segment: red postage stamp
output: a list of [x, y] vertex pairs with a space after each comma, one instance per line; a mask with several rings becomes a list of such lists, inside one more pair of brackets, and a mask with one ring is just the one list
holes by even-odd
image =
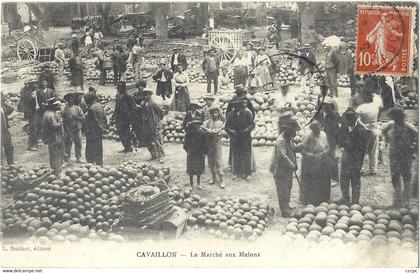
[[358, 6], [357, 28], [356, 55], [355, 70], [357, 74], [366, 74], [404, 76], [412, 76], [413, 49], [415, 14], [416, 10], [412, 7], [397, 7], [375, 6]]

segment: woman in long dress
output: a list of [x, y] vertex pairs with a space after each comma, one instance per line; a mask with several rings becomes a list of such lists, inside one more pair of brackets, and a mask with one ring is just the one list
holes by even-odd
[[269, 67], [271, 66], [271, 62], [269, 58], [265, 53], [265, 49], [261, 47], [258, 51], [258, 54], [256, 60], [256, 74], [259, 78], [264, 89], [269, 85], [273, 86], [273, 82], [270, 73]]
[[245, 58], [242, 50], [239, 50], [237, 54], [233, 61], [234, 71], [234, 86], [240, 85], [241, 84], [246, 87], [246, 84], [248, 76], [248, 59]]
[[304, 136], [302, 144], [302, 164], [301, 173], [302, 187], [301, 198], [304, 204], [311, 204], [315, 206], [319, 205], [322, 202], [329, 202], [331, 189], [331, 176], [329, 160], [329, 148], [326, 134], [321, 129], [321, 124], [317, 121], [313, 121], [310, 126], [310, 131]]
[[170, 109], [172, 111], [187, 112], [188, 107], [190, 103], [190, 97], [187, 85], [188, 85], [189, 81], [189, 77], [188, 76], [184, 71], [184, 69], [182, 65], [178, 65], [178, 72], [174, 74], [173, 81], [174, 79], [175, 93], [175, 94], [171, 104]]

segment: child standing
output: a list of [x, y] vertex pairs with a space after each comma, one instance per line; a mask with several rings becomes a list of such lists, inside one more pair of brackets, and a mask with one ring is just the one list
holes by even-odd
[[201, 119], [195, 119], [187, 123], [186, 132], [183, 147], [187, 154], [187, 172], [189, 176], [190, 180], [190, 188], [193, 189], [193, 179], [195, 174], [197, 177], [197, 189], [201, 190], [200, 181], [201, 175], [203, 174], [205, 166], [205, 157], [207, 153], [207, 148], [206, 135], [204, 131], [200, 127], [202, 123]]
[[212, 106], [214, 107], [209, 108], [210, 116], [211, 118], [205, 121], [203, 127], [207, 134], [208, 152], [208, 164], [212, 174], [212, 181], [209, 183], [212, 184], [218, 182], [220, 188], [224, 189], [225, 187], [223, 180], [222, 155], [221, 145], [220, 141], [221, 133], [224, 127], [223, 122], [219, 118], [219, 108], [216, 106]]

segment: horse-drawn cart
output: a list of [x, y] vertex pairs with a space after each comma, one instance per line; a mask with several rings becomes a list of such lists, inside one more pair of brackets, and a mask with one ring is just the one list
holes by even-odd
[[251, 32], [247, 31], [239, 30], [213, 30], [208, 32], [208, 43], [210, 47], [214, 47], [218, 52], [218, 56], [223, 60], [231, 60], [235, 57], [238, 50], [244, 46], [244, 42], [251, 39]]
[[25, 32], [16, 39], [16, 53], [19, 60], [37, 60], [43, 62], [50, 61], [53, 59], [56, 42], [58, 39], [58, 35], [48, 31], [48, 35], [40, 32]]

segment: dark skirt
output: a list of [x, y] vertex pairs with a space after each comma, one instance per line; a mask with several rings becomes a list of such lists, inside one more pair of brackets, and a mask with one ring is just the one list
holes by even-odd
[[83, 86], [83, 70], [73, 70], [71, 74], [71, 86]]
[[190, 102], [190, 96], [187, 87], [177, 87], [175, 91], [175, 95], [172, 101], [170, 108], [171, 111], [187, 112]]
[[190, 175], [201, 175], [204, 173], [205, 165], [205, 156], [201, 155], [199, 155], [190, 152], [190, 153], [187, 154], [187, 173]]

